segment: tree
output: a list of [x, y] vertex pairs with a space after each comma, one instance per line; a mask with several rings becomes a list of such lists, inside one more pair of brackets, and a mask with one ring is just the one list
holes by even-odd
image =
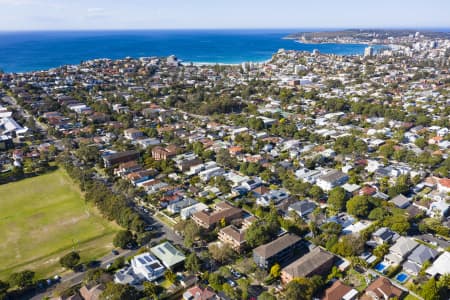
[[10, 286], [9, 283], [5, 282], [0, 280], [0, 299], [4, 299], [1, 297], [6, 293]]
[[184, 236], [184, 246], [188, 248], [192, 247], [193, 244], [196, 238], [199, 237], [200, 233], [200, 229], [198, 225], [193, 221], [192, 220], [188, 220], [185, 225], [183, 232]]
[[311, 282], [308, 278], [298, 277], [300, 278], [295, 278], [286, 285], [285, 291], [285, 295], [286, 299], [307, 300], [312, 298], [313, 291], [313, 287]]
[[216, 290], [220, 290], [220, 289], [222, 285], [222, 281], [223, 281], [221, 277], [218, 273], [210, 273], [208, 277], [209, 284], [212, 288]]
[[332, 247], [333, 252], [337, 253], [339, 255], [347, 257], [354, 256], [361, 254], [364, 249], [364, 246], [365, 242], [361, 237], [357, 235], [350, 234], [342, 237], [341, 240]]
[[91, 282], [100, 283], [109, 277], [109, 273], [104, 269], [102, 268], [94, 268], [92, 269], [88, 269], [85, 276], [84, 277], [84, 282], [88, 284], [89, 283]]
[[396, 215], [388, 216], [386, 217], [383, 222], [383, 226], [389, 227], [392, 230], [400, 234], [406, 234], [406, 233], [410, 228], [410, 224], [407, 217], [403, 215], [399, 214], [394, 214]]
[[113, 240], [113, 244], [115, 247], [119, 247], [123, 249], [127, 248], [127, 245], [131, 243], [132, 244], [134, 243], [134, 239], [133, 235], [130, 231], [126, 230], [122, 230], [124, 231], [119, 231], [115, 236]]
[[196, 273], [200, 271], [200, 262], [196, 254], [194, 252], [187, 256], [187, 257], [185, 261], [185, 268], [190, 271], [194, 273]]
[[360, 217], [365, 217], [368, 215], [369, 211], [369, 206], [370, 204], [366, 196], [360, 195], [353, 197], [346, 203], [347, 212], [355, 216]]
[[143, 290], [145, 294], [146, 295], [152, 299], [158, 299], [158, 288], [156, 284], [152, 282], [148, 281], [144, 281], [143, 286], [144, 289]]
[[221, 263], [224, 263], [231, 259], [232, 255], [233, 255], [233, 251], [230, 246], [230, 245], [226, 243], [219, 245], [216, 243], [209, 245], [208, 249], [213, 259]]
[[106, 287], [102, 294], [101, 293], [100, 299], [109, 300], [137, 300], [141, 298], [139, 293], [134, 287], [130, 285], [126, 285], [118, 284], [111, 282], [110, 282], [106, 284]]
[[249, 279], [243, 278], [239, 278], [237, 282], [239, 287], [241, 291], [241, 299], [246, 300], [248, 297], [248, 289], [250, 285], [250, 283]]
[[322, 197], [324, 193], [322, 189], [318, 186], [317, 185], [313, 185], [309, 191], [309, 195], [314, 199], [317, 200]]
[[337, 187], [333, 189], [332, 189], [329, 194], [328, 201], [327, 201], [331, 208], [336, 211], [342, 211], [345, 207], [346, 192], [345, 191], [342, 187]]
[[235, 166], [235, 162], [234, 160], [227, 149], [222, 149], [220, 150], [219, 150], [216, 156], [216, 162], [219, 164], [229, 168], [233, 168]]
[[30, 286], [34, 284], [33, 280], [35, 275], [35, 272], [29, 270], [25, 270], [20, 272], [11, 274], [9, 278], [9, 284], [13, 287], [25, 288]]
[[424, 299], [425, 300], [438, 300], [440, 299], [439, 294], [439, 290], [435, 279], [433, 277], [430, 279], [422, 285], [421, 293], [420, 293]]
[[175, 283], [176, 279], [176, 277], [175, 273], [174, 273], [170, 270], [166, 270], [164, 274], [166, 280], [172, 283]]
[[259, 295], [257, 299], [258, 300], [276, 300], [277, 298], [273, 295], [266, 291], [265, 291]]
[[270, 274], [272, 278], [279, 278], [279, 277], [281, 274], [281, 268], [279, 264], [277, 263], [276, 263], [271, 267], [270, 272]]
[[388, 213], [386, 210], [380, 207], [375, 207], [377, 208], [372, 209], [368, 216], [368, 219], [373, 220], [382, 220]]
[[74, 269], [78, 264], [80, 260], [80, 256], [78, 252], [73, 251], [60, 258], [59, 263], [60, 261], [61, 266], [62, 266], [69, 269]]
[[237, 299], [239, 298], [239, 294], [237, 292], [230, 284], [226, 282], [226, 283], [223, 284], [222, 287], [221, 287], [226, 296], [227, 296], [231, 299]]
[[379, 258], [383, 258], [389, 251], [390, 245], [388, 244], [382, 243], [384, 244], [379, 245], [374, 249], [373, 254]]

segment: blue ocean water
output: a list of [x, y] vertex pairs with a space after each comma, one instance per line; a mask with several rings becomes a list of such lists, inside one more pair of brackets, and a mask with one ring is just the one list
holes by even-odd
[[126, 57], [161, 56], [175, 55], [183, 61], [192, 62], [217, 63], [239, 63], [251, 61], [256, 62], [267, 60], [280, 48], [296, 50], [312, 51], [316, 49], [323, 53], [343, 55], [362, 54], [366, 45], [360, 44], [303, 44], [290, 40], [283, 39], [283, 37], [300, 30], [264, 30], [146, 30], [124, 31], [45, 31], [23, 32], [0, 32], [0, 68], [6, 72], [21, 72], [43, 70], [68, 64], [77, 64], [84, 60], [99, 58], [106, 58], [117, 59]]

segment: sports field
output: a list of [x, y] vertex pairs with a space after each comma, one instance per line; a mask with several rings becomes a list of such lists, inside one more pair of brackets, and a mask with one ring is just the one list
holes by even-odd
[[83, 197], [77, 185], [70, 178], [64, 170], [60, 169], [47, 174], [0, 186], [0, 279], [6, 279], [11, 273], [26, 269], [35, 271], [38, 277], [50, 276], [56, 274], [60, 274], [63, 270], [59, 264], [59, 257], [74, 249], [79, 251], [82, 261], [86, 262], [100, 257], [108, 253], [112, 248], [112, 238], [119, 227], [100, 216], [92, 206], [85, 204]]

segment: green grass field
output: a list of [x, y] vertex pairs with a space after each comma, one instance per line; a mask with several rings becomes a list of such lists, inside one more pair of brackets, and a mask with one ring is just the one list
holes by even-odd
[[60, 169], [47, 174], [0, 186], [0, 279], [6, 279], [11, 273], [26, 269], [34, 270], [39, 278], [60, 273], [64, 270], [59, 266], [59, 258], [74, 248], [80, 253], [82, 261], [86, 262], [100, 257], [108, 253], [112, 248], [112, 238], [119, 227], [103, 218], [92, 206], [85, 204], [83, 197], [77, 185], [70, 178], [64, 170]]

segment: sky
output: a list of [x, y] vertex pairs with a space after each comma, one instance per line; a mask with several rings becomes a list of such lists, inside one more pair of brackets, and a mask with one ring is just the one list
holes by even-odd
[[444, 0], [287, 0], [134, 0], [0, 0], [0, 31], [29, 30], [87, 30], [110, 29], [188, 29], [251, 28], [396, 28], [450, 28], [450, 0]]

